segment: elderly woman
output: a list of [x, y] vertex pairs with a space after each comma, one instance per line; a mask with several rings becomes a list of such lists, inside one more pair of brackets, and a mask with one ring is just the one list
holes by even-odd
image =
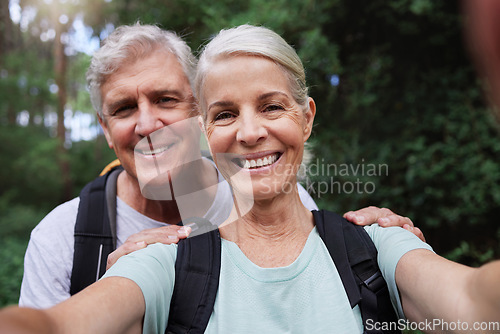
[[[314, 215], [302, 205], [296, 190], [296, 173], [302, 160], [304, 143], [310, 135], [316, 110], [315, 103], [307, 94], [303, 67], [294, 50], [277, 34], [263, 27], [241, 26], [220, 32], [206, 47], [201, 55], [195, 88], [202, 114], [200, 122], [209, 142], [211, 151], [221, 172], [229, 177], [235, 196], [235, 207], [229, 221], [220, 227], [222, 250], [219, 287], [208, 325], [202, 331], [209, 333], [360, 333], [364, 331], [358, 307], [351, 308], [336, 267], [317, 231]], [[176, 245], [156, 244], [121, 258], [100, 281], [65, 302], [45, 311], [9, 309], [0, 314], [0, 328], [12, 334], [31, 327], [32, 332], [115, 333], [163, 333], [167, 327], [175, 276]], [[433, 253], [429, 246], [404, 229], [372, 226], [365, 228], [378, 250], [378, 262], [390, 290], [393, 303], [400, 317], [406, 316], [412, 321], [439, 319], [452, 325], [449, 329], [474, 331], [473, 322], [499, 320], [500, 290], [497, 283], [500, 272], [499, 261], [476, 270], [453, 263]], [[245, 215], [239, 214], [241, 205], [251, 210]]]

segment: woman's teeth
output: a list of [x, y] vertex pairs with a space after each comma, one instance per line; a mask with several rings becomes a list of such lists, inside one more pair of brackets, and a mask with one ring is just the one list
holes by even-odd
[[254, 159], [249, 160], [245, 159], [243, 164], [243, 168], [247, 169], [263, 167], [273, 164], [278, 158], [279, 154], [277, 153], [264, 158]]

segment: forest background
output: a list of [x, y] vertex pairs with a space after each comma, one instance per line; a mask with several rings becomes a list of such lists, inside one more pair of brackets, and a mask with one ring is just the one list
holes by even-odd
[[318, 109], [311, 146], [314, 154], [304, 185], [321, 206], [340, 213], [370, 205], [386, 207], [411, 218], [423, 231], [428, 241], [438, 253], [465, 264], [478, 265], [500, 256], [500, 226], [497, 221], [500, 211], [500, 137], [463, 39], [463, 25], [466, 18], [460, 14], [460, 1], [437, 0], [221, 0], [216, 2], [195, 0], [2, 0], [0, 6], [0, 177], [0, 306], [17, 303], [22, 275], [23, 257], [31, 230], [55, 206], [78, 195], [83, 185], [93, 179], [114, 156], [107, 146], [94, 116], [84, 79], [91, 53], [115, 26], [137, 22], [153, 23], [182, 34], [194, 51], [220, 29], [244, 23], [264, 25], [275, 30], [296, 48], [306, 67], [311, 96], [315, 99]]

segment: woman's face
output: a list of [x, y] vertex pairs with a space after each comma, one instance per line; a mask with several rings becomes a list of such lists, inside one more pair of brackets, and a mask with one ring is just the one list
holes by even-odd
[[267, 58], [254, 56], [235, 56], [222, 59], [212, 64], [204, 82], [201, 106], [205, 113], [205, 129], [212, 154], [219, 168], [226, 178], [237, 173], [246, 177], [232, 178], [232, 185], [238, 192], [251, 195], [257, 200], [275, 197], [278, 194], [291, 191], [296, 183], [296, 173], [302, 160], [304, 144], [310, 134], [315, 112], [315, 105], [313, 100], [309, 98], [307, 111], [293, 99], [287, 77], [280, 67]]

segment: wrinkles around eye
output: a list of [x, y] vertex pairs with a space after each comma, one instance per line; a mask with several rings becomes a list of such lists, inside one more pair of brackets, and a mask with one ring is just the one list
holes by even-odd
[[280, 105], [274, 104], [272, 105], [268, 105], [264, 106], [263, 111], [266, 112], [283, 111], [285, 110], [285, 107]]
[[118, 107], [111, 111], [109, 114], [112, 117], [124, 117], [131, 113], [136, 107], [135, 105], [128, 105], [124, 106]]
[[222, 113], [218, 113], [214, 118], [214, 121], [221, 121], [228, 120], [234, 117], [234, 115], [232, 113], [228, 112], [220, 112]]
[[159, 99], [158, 99], [157, 103], [163, 105], [169, 105], [176, 104], [180, 101], [176, 98], [168, 97], [164, 97]]

